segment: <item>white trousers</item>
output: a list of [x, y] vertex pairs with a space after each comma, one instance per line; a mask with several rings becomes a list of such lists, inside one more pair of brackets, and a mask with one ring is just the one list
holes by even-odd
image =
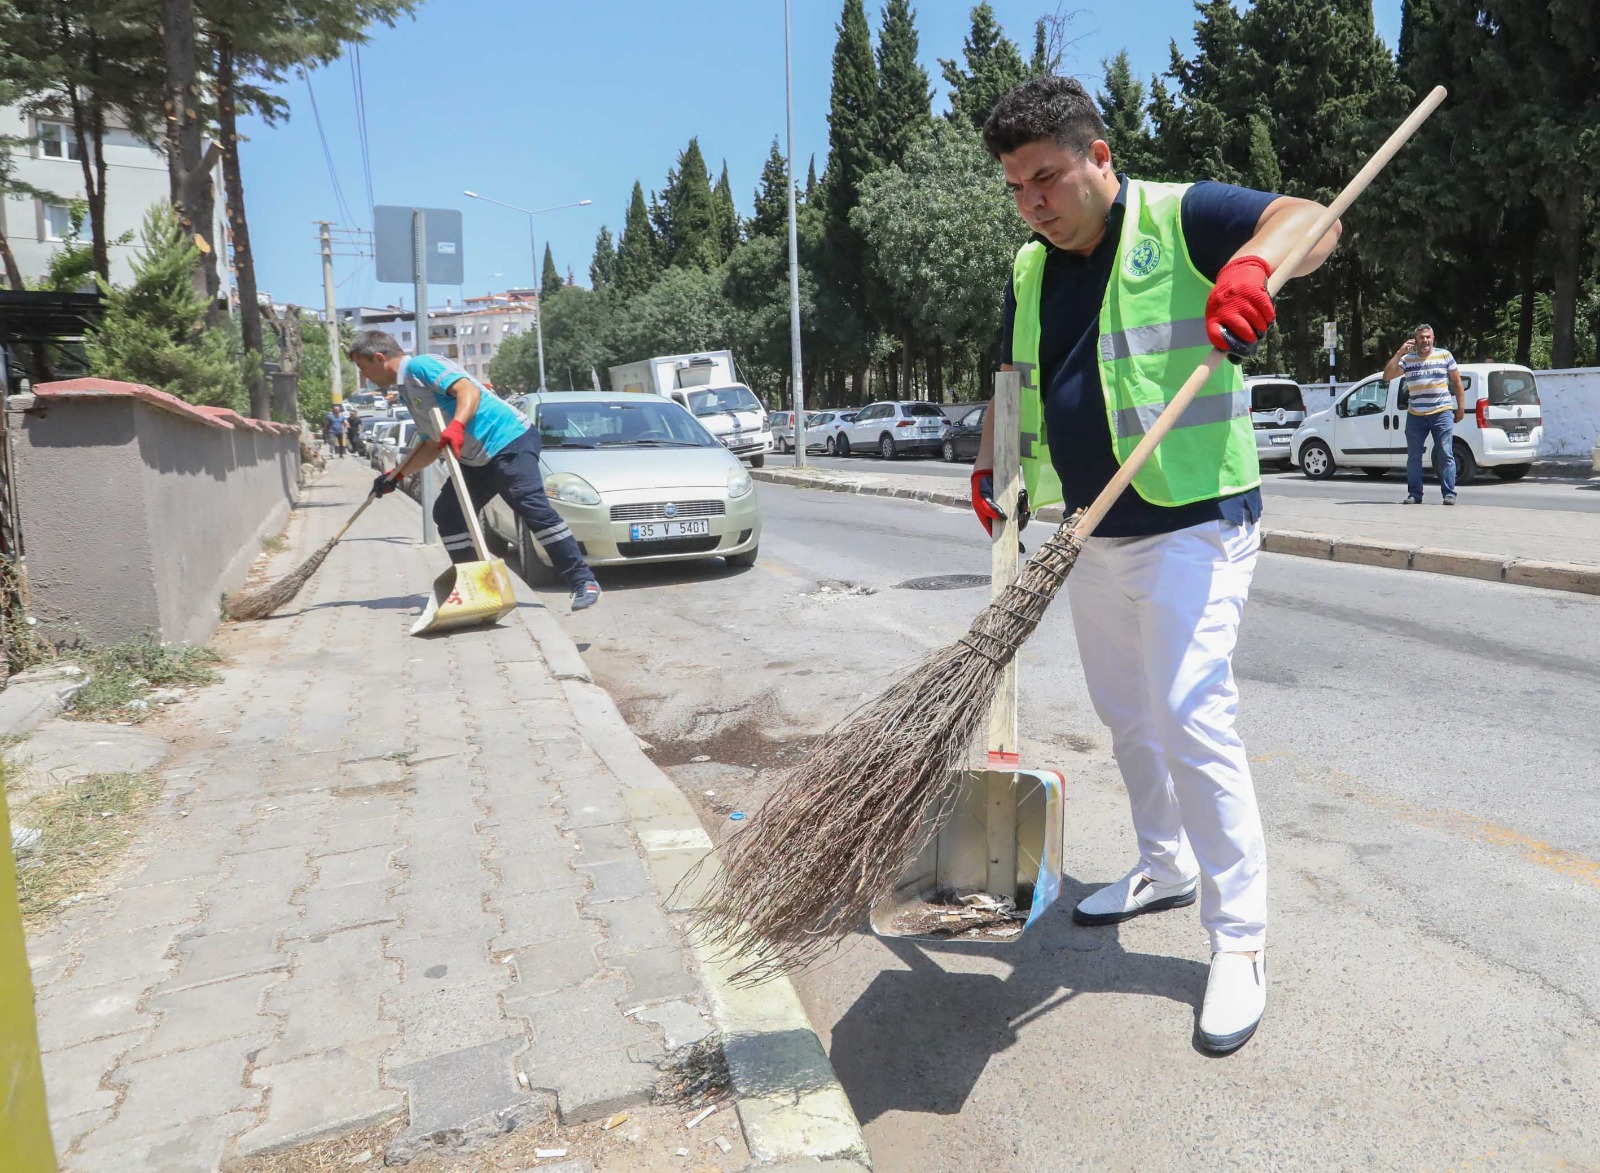
[[1260, 546], [1258, 527], [1209, 522], [1172, 533], [1140, 538], [1090, 538], [1066, 584], [1090, 699], [1112, 737], [1113, 752], [1128, 791], [1142, 862], [1152, 881], [1179, 883], [1199, 873], [1201, 917], [1214, 951], [1259, 949], [1265, 944], [1267, 872], [1263, 834], [1246, 752], [1233, 727], [1239, 699], [1230, 661]]

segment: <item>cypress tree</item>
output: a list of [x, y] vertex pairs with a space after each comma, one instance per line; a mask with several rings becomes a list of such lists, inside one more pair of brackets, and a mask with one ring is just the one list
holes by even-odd
[[1144, 102], [1144, 87], [1132, 75], [1125, 49], [1103, 64], [1105, 90], [1096, 96], [1107, 130], [1107, 140], [1112, 152], [1113, 163], [1118, 173], [1144, 179], [1154, 178], [1157, 171], [1154, 144], [1148, 128]]
[[844, 0], [834, 52], [829, 121], [829, 153], [824, 190], [826, 235], [834, 284], [842, 302], [857, 316], [864, 310], [864, 248], [859, 234], [850, 224], [850, 212], [858, 205], [861, 182], [882, 164], [876, 150], [878, 135], [878, 80], [871, 39], [862, 0]]
[[948, 116], [953, 120], [964, 119], [979, 129], [1001, 97], [1028, 78], [1029, 74], [1016, 44], [1006, 37], [989, 3], [983, 2], [972, 9], [970, 31], [963, 44], [964, 68], [952, 59], [940, 59], [942, 72], [951, 92], [951, 108]]
[[732, 197], [727, 165], [724, 159], [720, 177], [712, 192], [717, 214], [717, 235], [721, 261], [725, 261], [741, 241], [743, 226]]
[[879, 86], [878, 106], [879, 144], [878, 153], [883, 163], [894, 166], [902, 162], [910, 145], [923, 134], [930, 119], [932, 94], [927, 73], [918, 62], [919, 39], [915, 26], [915, 13], [907, 0], [888, 0], [884, 7], [877, 51]]
[[815, 163], [815, 156], [813, 152], [809, 160], [807, 177], [803, 192], [804, 201], [809, 204], [817, 189], [818, 179]]
[[657, 213], [657, 225], [662, 243], [662, 253], [666, 266], [672, 268], [691, 268], [710, 273], [721, 262], [717, 207], [705, 163], [696, 137], [691, 139], [673, 170], [669, 172], [665, 189], [661, 192]]
[[636, 181], [634, 186], [622, 236], [618, 246], [615, 285], [624, 296], [631, 297], [643, 292], [655, 282], [662, 269], [658, 243], [640, 182]]
[[787, 231], [787, 171], [786, 162], [775, 136], [754, 197], [754, 213], [749, 223], [749, 233], [752, 238], [760, 236], [782, 237]]
[[590, 268], [591, 287], [597, 291], [610, 287], [615, 283], [617, 272], [617, 253], [608, 227], [602, 226], [597, 236]]
[[548, 297], [560, 291], [565, 283], [554, 263], [551, 247], [547, 241], [543, 257], [540, 291], [542, 297]]

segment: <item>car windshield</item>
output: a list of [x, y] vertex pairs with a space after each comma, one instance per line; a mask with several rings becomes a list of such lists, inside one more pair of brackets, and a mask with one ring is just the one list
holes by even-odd
[[717, 447], [718, 443], [708, 432], [676, 403], [653, 396], [638, 396], [622, 401], [588, 401], [569, 403], [543, 403], [538, 410], [538, 426], [544, 448], [653, 447]]
[[903, 405], [904, 411], [907, 416], [918, 417], [943, 417], [944, 412], [937, 404], [918, 402]]
[[1257, 412], [1284, 410], [1301, 412], [1305, 410], [1299, 385], [1294, 382], [1284, 382], [1256, 383], [1251, 385], [1252, 411]]
[[1518, 371], [1491, 371], [1488, 376], [1488, 401], [1491, 406], [1538, 406], [1540, 402], [1534, 377], [1530, 372]]
[[743, 386], [731, 386], [688, 392], [687, 396], [690, 409], [697, 418], [728, 412], [749, 411], [760, 411], [760, 405], [751, 391]]

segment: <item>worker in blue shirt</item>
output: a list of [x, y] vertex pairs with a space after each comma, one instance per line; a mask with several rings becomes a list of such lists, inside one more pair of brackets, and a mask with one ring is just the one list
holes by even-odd
[[[393, 490], [406, 477], [435, 461], [447, 446], [459, 460], [472, 502], [479, 511], [497, 493], [520, 519], [571, 590], [571, 610], [583, 610], [598, 601], [601, 590], [570, 529], [549, 502], [544, 489], [539, 435], [522, 413], [485, 390], [455, 363], [434, 355], [407, 356], [392, 336], [376, 330], [359, 334], [348, 354], [364, 377], [382, 388], [397, 387], [422, 438], [408, 459], [375, 479], [373, 493], [380, 497]], [[453, 562], [468, 562], [477, 557], [456, 492], [440, 492], [432, 509], [440, 537]], [[450, 421], [437, 436], [433, 408]]]
[[[1213, 958], [1195, 1035], [1216, 1054], [1236, 1050], [1252, 1036], [1265, 1010], [1266, 853], [1249, 763], [1234, 726], [1239, 697], [1230, 663], [1260, 544], [1261, 493], [1248, 396], [1236, 366], [1224, 363], [1087, 540], [1066, 585], [1082, 667], [1095, 712], [1106, 725], [1129, 798], [1141, 858], [1124, 877], [1086, 896], [1073, 911], [1079, 924], [1104, 925], [1198, 901]], [[1075, 80], [1049, 76], [1024, 83], [999, 101], [983, 129], [984, 139], [1033, 238], [1018, 251], [1006, 291], [1000, 364], [1023, 372], [1021, 455], [1033, 508], [1061, 500], [1069, 510], [1088, 506], [1105, 487], [1189, 374], [1216, 348], [1238, 360], [1251, 354], [1276, 315], [1266, 282], [1323, 210], [1313, 203], [1216, 183], [1148, 183], [1117, 175], [1096, 103]], [[972, 479], [972, 507], [987, 527], [1000, 515], [992, 496], [992, 412], [988, 412]], [[1315, 270], [1335, 247], [1337, 227], [1315, 246], [1296, 272]]]

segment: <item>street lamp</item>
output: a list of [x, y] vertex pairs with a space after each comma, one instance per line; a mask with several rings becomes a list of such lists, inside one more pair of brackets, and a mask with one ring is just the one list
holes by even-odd
[[534, 287], [536, 295], [536, 326], [541, 392], [546, 391], [544, 351], [542, 335], [542, 301], [541, 272], [532, 216], [546, 212], [590, 205], [594, 201], [587, 199], [566, 204], [531, 210], [468, 190], [462, 193], [469, 198], [477, 199], [528, 215], [531, 255], [533, 266]]

